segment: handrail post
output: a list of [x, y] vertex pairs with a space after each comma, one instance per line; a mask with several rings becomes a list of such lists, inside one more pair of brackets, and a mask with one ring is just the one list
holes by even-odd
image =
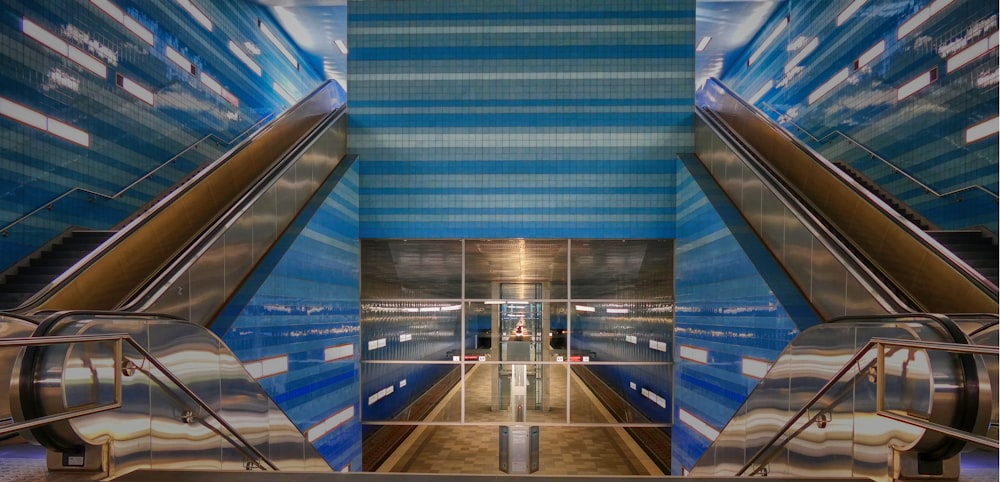
[[877, 359], [875, 376], [876, 386], [876, 410], [879, 411], [883, 410], [884, 406], [885, 388], [886, 390], [885, 383], [886, 378], [885, 373], [885, 352], [883, 343], [879, 341], [875, 343], [875, 347]]

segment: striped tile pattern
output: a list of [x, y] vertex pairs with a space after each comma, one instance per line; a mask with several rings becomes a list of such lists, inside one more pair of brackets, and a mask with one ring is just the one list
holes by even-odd
[[349, 147], [361, 160], [361, 236], [367, 238], [574, 237], [609, 238], [673, 237], [673, 153], [690, 151], [693, 141], [692, 128], [694, 1], [663, 2], [655, 0], [523, 2], [508, 0], [349, 1]]

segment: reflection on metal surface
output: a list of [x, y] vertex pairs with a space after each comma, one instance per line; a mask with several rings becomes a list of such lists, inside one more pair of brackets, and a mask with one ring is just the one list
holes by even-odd
[[[880, 480], [891, 480], [886, 460], [892, 460], [893, 453], [924, 454], [925, 459], [949, 461], [962, 446], [927, 426], [937, 424], [982, 436], [990, 420], [990, 397], [985, 366], [977, 357], [939, 351], [943, 347], [962, 352], [976, 351], [948, 318], [923, 315], [845, 320], [811, 327], [793, 341], [691, 472], [697, 476], [718, 476], [742, 474], [764, 474], [786, 476], [860, 476]], [[899, 420], [904, 417], [918, 420], [923, 426]]]
[[[829, 162], [782, 130], [756, 109], [743, 101], [715, 79], [710, 79], [697, 94], [699, 118], [726, 125], [725, 131], [735, 134], [735, 142], [742, 144], [784, 183], [788, 185], [829, 224], [851, 242], [855, 250], [876, 266], [912, 302], [917, 310], [942, 313], [997, 313], [998, 288], [989, 281], [851, 179], [844, 175]], [[699, 156], [757, 232], [769, 233], [768, 238], [781, 238], [781, 231], [761, 228], [766, 225], [755, 214], [756, 207], [754, 181], [743, 172], [753, 168], [720, 143], [716, 135], [700, 120], [695, 133]], [[820, 288], [811, 290], [812, 297], [826, 293], [826, 289], [843, 280], [830, 278], [816, 278]], [[775, 256], [791, 269], [802, 265], [783, 258], [789, 251], [778, 249]], [[851, 308], [853, 296], [847, 298], [848, 313], [862, 313]], [[842, 269], [833, 257], [828, 259], [836, 270]], [[832, 299], [829, 304], [835, 307], [838, 300]], [[824, 262], [829, 258], [822, 256], [817, 261]], [[814, 252], [811, 257], [815, 265], [817, 258]], [[871, 287], [862, 280], [860, 287]], [[854, 295], [849, 287], [845, 293]]]
[[[142, 468], [242, 469], [257, 466], [256, 460], [271, 459], [274, 468], [285, 470], [330, 470], [321, 457], [219, 339], [199, 325], [151, 315], [82, 314], [55, 316], [41, 325], [35, 335], [40, 340], [61, 336], [126, 336], [129, 343], [123, 350], [102, 349], [100, 345], [71, 344], [24, 351], [15, 364], [15, 372], [25, 374], [12, 391], [15, 419], [43, 416], [114, 399], [115, 386], [120, 386], [121, 409], [79, 417], [23, 433], [51, 448], [108, 444], [108, 473], [113, 476]], [[134, 364], [134, 368], [122, 370], [125, 359]]]
[[[291, 154], [304, 135], [323, 125], [335, 109], [338, 96], [333, 84], [324, 84], [311, 95], [197, 174], [185, 185], [171, 192], [122, 229], [96, 252], [81, 261], [72, 273], [66, 273], [50, 285], [28, 310], [34, 311], [83, 309], [94, 310], [116, 309], [150, 281], [152, 275], [159, 271], [228, 209], [248, 205], [245, 197], [251, 187], [270, 175], [275, 162]], [[247, 239], [236, 234], [216, 242], [216, 249], [228, 247], [235, 258], [213, 251], [192, 274], [174, 272], [171, 279], [187, 280], [189, 284], [179, 281], [166, 291], [182, 296], [183, 301], [165, 299], [166, 311], [187, 318], [191, 313], [204, 314], [210, 312], [208, 305], [223, 298], [237, 280], [218, 281], [225, 274], [224, 261], [238, 267], [247, 263], [241, 256], [247, 253]], [[291, 185], [298, 189], [305, 173], [313, 173], [316, 162], [328, 163], [325, 154], [321, 156], [301, 156], [299, 163], [305, 162], [303, 170], [292, 169]], [[336, 152], [335, 145], [346, 145], [346, 126], [330, 130], [317, 144], [325, 145], [322, 153]], [[278, 201], [259, 219], [268, 218], [276, 233], [278, 228], [275, 206], [286, 206]], [[295, 199], [303, 197], [296, 190], [283, 189], [280, 193]], [[321, 182], [327, 177], [317, 170], [312, 184]], [[234, 232], [247, 232], [245, 223]], [[186, 303], [197, 299], [190, 310]], [[191, 288], [204, 290], [191, 295]]]

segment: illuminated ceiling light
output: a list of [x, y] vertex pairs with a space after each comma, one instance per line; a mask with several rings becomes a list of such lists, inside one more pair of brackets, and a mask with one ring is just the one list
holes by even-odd
[[299, 69], [299, 63], [288, 49], [283, 44], [273, 32], [262, 21], [258, 19], [258, 27], [269, 40], [296, 69]]
[[54, 34], [46, 30], [37, 24], [26, 18], [22, 18], [22, 32], [29, 37], [34, 39], [57, 53], [69, 59], [97, 75], [103, 78], [107, 78], [107, 68], [102, 62], [76, 47], [69, 44]]
[[233, 41], [231, 39], [228, 44], [230, 51], [260, 77], [262, 74], [262, 67], [255, 61], [241, 48]]
[[502, 305], [506, 303], [506, 301], [504, 300], [486, 300], [484, 303], [487, 305]]
[[859, 70], [871, 62], [879, 56], [885, 51], [885, 41], [882, 40], [866, 51], [855, 61], [854, 66], [855, 70]]
[[344, 41], [340, 39], [336, 39], [335, 44], [338, 49], [341, 53], [341, 54], [346, 55], [348, 54], [348, 49], [347, 45]]
[[784, 67], [784, 73], [788, 73], [802, 62], [806, 56], [815, 51], [818, 46], [818, 38], [814, 38], [801, 49], [796, 54]]
[[590, 306], [582, 305], [575, 305], [575, 309], [578, 311], [585, 312], [595, 312], [596, 308]]
[[193, 75], [197, 74], [194, 66], [187, 58], [171, 47], [167, 45], [166, 50], [166, 57], [183, 70]]
[[123, 76], [120, 74], [116, 74], [116, 83], [128, 93], [152, 106], [154, 105], [155, 95], [152, 91]]
[[152, 32], [140, 24], [133, 18], [123, 12], [123, 11], [108, 0], [90, 0], [90, 2], [109, 16], [124, 26], [150, 45], [155, 45], [155, 38]]
[[0, 114], [11, 119], [26, 125], [51, 134], [85, 147], [90, 147], [90, 138], [88, 133], [75, 127], [55, 119], [47, 117], [41, 113], [8, 99], [0, 97]]
[[977, 124], [967, 129], [965, 133], [965, 140], [966, 144], [975, 142], [997, 134], [1000, 127], [1000, 117], [994, 117], [992, 118]]
[[354, 345], [351, 343], [324, 348], [324, 362], [327, 362], [353, 358], [354, 352]]
[[808, 104], [812, 104], [819, 100], [846, 80], [849, 76], [849, 68], [845, 68], [838, 72], [830, 79], [819, 87], [808, 96]]
[[704, 51], [707, 47], [712, 39], [710, 36], [704, 36], [699, 42], [697, 46], [696, 47], [696, 51]]
[[937, 69], [936, 67], [911, 80], [897, 89], [897, 101], [901, 101], [913, 95], [928, 86], [937, 79]]
[[306, 430], [307, 439], [312, 443], [321, 438], [340, 426], [354, 418], [354, 406], [352, 405], [341, 410], [327, 418], [321, 422]]
[[277, 93], [290, 105], [294, 105], [296, 103], [296, 99], [285, 89], [281, 87], [278, 83], [273, 83], [272, 87], [275, 91]]
[[919, 11], [903, 23], [897, 30], [897, 40], [901, 39], [921, 26], [946, 7], [951, 4], [955, 0], [937, 0]]
[[998, 32], [994, 32], [990, 37], [982, 39], [958, 52], [947, 60], [947, 65], [946, 72], [950, 73], [983, 56], [990, 51], [998, 48]]
[[434, 306], [432, 307], [421, 307], [419, 308], [419, 312], [438, 312], [440, 311], [440, 307]]
[[702, 348], [685, 345], [679, 345], [679, 356], [684, 359], [702, 364], [708, 364], [708, 351]]
[[213, 31], [213, 26], [212, 22], [206, 14], [189, 0], [176, 0], [177, 3], [185, 10], [200, 24], [208, 31]]
[[768, 92], [773, 88], [773, 81], [769, 80], [748, 99], [749, 103], [754, 104], [764, 96]]
[[610, 314], [624, 314], [629, 313], [629, 310], [625, 308], [607, 308], [606, 312]]
[[441, 311], [453, 311], [460, 310], [462, 309], [462, 305], [452, 305], [448, 306], [445, 306], [441, 307]]
[[775, 28], [758, 48], [751, 56], [748, 61], [748, 66], [752, 65], [789, 25], [789, 18], [786, 16]]
[[742, 374], [748, 376], [759, 379], [763, 379], [771, 367], [771, 364], [763, 360], [747, 357], [742, 358], [741, 368]]
[[281, 356], [251, 361], [244, 364], [245, 369], [256, 379], [259, 379], [288, 372], [288, 358], [286, 354]]
[[697, 417], [683, 409], [678, 409], [678, 417], [680, 421], [711, 441], [714, 441], [719, 435], [719, 431]]
[[843, 24], [867, 2], [867, 0], [854, 0], [851, 4], [846, 7], [836, 18], [836, 25], [839, 26]]

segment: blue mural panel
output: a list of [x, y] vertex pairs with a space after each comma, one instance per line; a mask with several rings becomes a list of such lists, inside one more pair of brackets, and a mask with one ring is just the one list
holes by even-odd
[[[997, 234], [998, 144], [998, 72], [997, 61], [998, 3], [975, 0], [933, 1], [929, 0], [867, 1], [852, 14], [845, 3], [790, 0], [761, 31], [737, 63], [727, 68], [722, 80], [831, 160], [846, 162], [944, 229], [984, 227]], [[765, 46], [765, 40], [777, 30], [777, 40]]]
[[360, 306], [360, 244], [358, 238], [358, 172], [356, 163], [344, 160], [328, 182], [338, 183], [324, 199], [320, 199], [307, 223], [286, 236], [287, 249], [271, 255], [260, 264], [268, 267], [268, 273], [254, 273], [262, 278], [252, 293], [242, 293], [234, 297], [239, 306], [226, 308], [226, 313], [235, 312], [232, 320], [226, 320], [213, 328], [244, 363], [287, 356], [287, 371], [262, 378], [260, 383], [303, 433], [332, 417], [344, 417], [339, 426], [315, 440], [314, 445], [334, 469], [361, 470], [361, 440], [360, 407], [358, 403], [360, 363], [359, 332]]
[[190, 2], [204, 18], [205, 26], [175, 1], [152, 2], [133, 0], [90, 1], [86, 0], [44, 1], [0, 1], [0, 89], [0, 227], [4, 235], [0, 259], [0, 271], [71, 226], [108, 230], [201, 165], [217, 158], [250, 130], [270, 119], [316, 87], [323, 78], [307, 64], [293, 66], [263, 32], [265, 27], [291, 52], [297, 51], [263, 6], [232, 0]]
[[[762, 260], [752, 259], [745, 245], [736, 239], [723, 217], [687, 169], [682, 167], [678, 175], [678, 230], [675, 273], [676, 305], [674, 341], [674, 386], [675, 422], [672, 433], [672, 473], [678, 475], [693, 466], [712, 442], [713, 434], [696, 430], [690, 420], [696, 419], [720, 432], [759, 380], [743, 373], [743, 359], [747, 358], [772, 363], [800, 329], [819, 321], [801, 308], [787, 311], [782, 301], [796, 306], [805, 304], [800, 295], [796, 305], [793, 293], [780, 283], [772, 287], [774, 273], [761, 274]], [[760, 249], [753, 256], [770, 256]]]

